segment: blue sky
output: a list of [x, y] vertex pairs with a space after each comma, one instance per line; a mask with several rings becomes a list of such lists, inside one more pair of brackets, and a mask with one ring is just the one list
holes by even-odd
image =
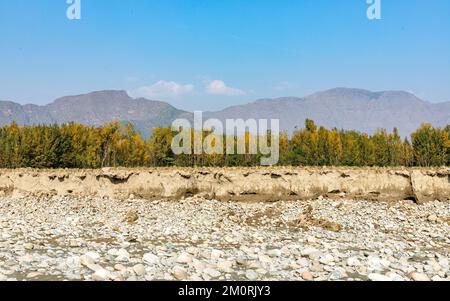
[[378, 90], [407, 90], [429, 101], [450, 101], [450, 0], [382, 0], [382, 20], [371, 21], [366, 16], [367, 5], [365, 0], [130, 0], [81, 0], [81, 20], [68, 20], [66, 16], [67, 0], [0, 0], [0, 99], [26, 103], [47, 104], [57, 97], [107, 89], [121, 89], [129, 91], [132, 95], [167, 101], [183, 109], [214, 110], [264, 97], [303, 96], [316, 91], [342, 86]]

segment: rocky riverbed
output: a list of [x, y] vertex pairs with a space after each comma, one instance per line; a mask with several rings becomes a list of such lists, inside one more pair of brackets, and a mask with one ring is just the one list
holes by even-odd
[[329, 280], [431, 280], [435, 281], [450, 280], [449, 262], [450, 252], [450, 202], [432, 202], [421, 205], [408, 201], [386, 203], [376, 202], [318, 199], [309, 201], [261, 203], [211, 201], [195, 197], [175, 202], [137, 200], [132, 198], [122, 201], [105, 198], [83, 198], [71, 197], [0, 199], [0, 280], [129, 280]]

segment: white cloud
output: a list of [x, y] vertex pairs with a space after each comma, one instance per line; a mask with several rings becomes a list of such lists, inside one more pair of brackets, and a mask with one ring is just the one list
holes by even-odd
[[233, 96], [245, 95], [246, 93], [243, 91], [239, 89], [230, 87], [227, 86], [224, 81], [220, 80], [214, 80], [210, 82], [209, 82], [206, 87], [206, 92], [210, 94], [220, 95]]
[[167, 81], [161, 80], [151, 85], [140, 87], [130, 93], [134, 97], [156, 98], [161, 97], [175, 97], [180, 96], [185, 94], [189, 94], [193, 92], [195, 87], [191, 84], [187, 84], [183, 85], [172, 81]]

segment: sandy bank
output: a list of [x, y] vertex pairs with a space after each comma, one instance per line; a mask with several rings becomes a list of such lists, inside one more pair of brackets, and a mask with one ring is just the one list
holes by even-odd
[[258, 201], [296, 200], [313, 199], [320, 196], [329, 197], [343, 197], [347, 199], [386, 200], [396, 201], [406, 199], [413, 199], [420, 203], [437, 200], [444, 201], [450, 200], [450, 168], [432, 169], [338, 168], [290, 168], [208, 168], [186, 169], [169, 168], [157, 169], [117, 169], [107, 168], [100, 170], [0, 170], [0, 195], [10, 197], [20, 197], [25, 195], [42, 196], [54, 195], [63, 196], [94, 196], [124, 199], [131, 197], [146, 199], [166, 199], [175, 200], [194, 195], [221, 200]]

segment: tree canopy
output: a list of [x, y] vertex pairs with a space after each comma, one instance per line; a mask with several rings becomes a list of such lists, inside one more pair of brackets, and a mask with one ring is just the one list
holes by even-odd
[[[130, 124], [124, 125], [118, 122], [114, 122], [101, 127], [93, 127], [77, 124], [25, 126], [21, 127], [14, 123], [0, 128], [0, 168], [81, 168], [126, 167], [191, 166], [256, 166], [260, 164], [261, 154], [246, 155], [232, 154], [185, 154], [175, 155], [171, 149], [172, 140], [177, 133], [168, 128], [155, 128], [150, 140], [145, 140]], [[279, 165], [296, 166], [420, 166], [450, 166], [450, 124], [444, 128], [436, 128], [426, 123], [411, 135], [411, 139], [401, 139], [396, 128], [391, 132], [381, 129], [372, 135], [348, 130], [328, 129], [318, 126], [311, 120], [306, 120], [304, 129], [298, 129], [290, 137], [286, 132], [279, 135], [280, 153]], [[248, 150], [252, 139], [267, 139], [263, 137], [253, 137], [248, 133], [243, 137]], [[225, 145], [227, 137], [217, 137], [216, 144], [221, 138]], [[232, 137], [231, 141], [237, 144], [239, 137]]]

